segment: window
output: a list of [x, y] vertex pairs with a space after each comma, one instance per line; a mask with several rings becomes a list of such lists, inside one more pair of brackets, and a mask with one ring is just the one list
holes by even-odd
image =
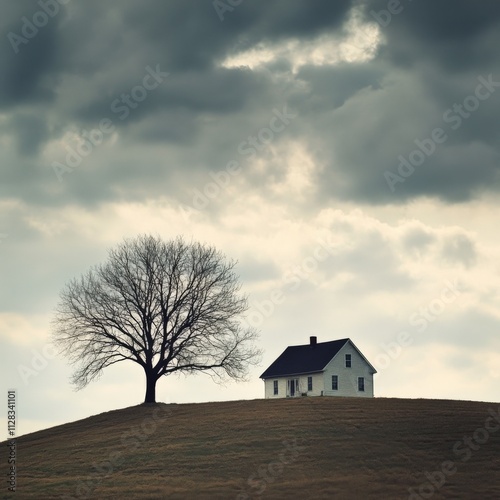
[[273, 383], [274, 395], [278, 395], [278, 380], [274, 380]]
[[332, 390], [338, 390], [338, 375], [332, 375]]
[[364, 377], [358, 377], [358, 391], [364, 392], [365, 389], [364, 384]]
[[345, 367], [347, 368], [351, 368], [351, 354], [345, 354]]
[[312, 376], [308, 376], [308, 391], [312, 391], [313, 389], [313, 381]]

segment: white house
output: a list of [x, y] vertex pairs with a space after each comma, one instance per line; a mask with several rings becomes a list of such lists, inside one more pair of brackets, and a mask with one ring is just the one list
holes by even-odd
[[374, 397], [374, 387], [373, 376], [376, 370], [349, 338], [327, 342], [317, 343], [317, 337], [311, 336], [309, 344], [287, 347], [283, 353], [278, 357], [260, 377], [265, 383], [265, 398], [279, 398], [303, 396], [341, 396]]

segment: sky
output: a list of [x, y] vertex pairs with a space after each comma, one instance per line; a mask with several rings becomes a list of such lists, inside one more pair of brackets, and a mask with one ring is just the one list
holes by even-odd
[[139, 365], [122, 363], [107, 369], [102, 378], [76, 393], [70, 383], [72, 368], [50, 345], [51, 322], [60, 292], [68, 281], [107, 259], [107, 252], [125, 238], [143, 233], [210, 244], [238, 263], [236, 269], [250, 304], [246, 322], [259, 330], [263, 357], [246, 382], [217, 385], [206, 375], [169, 377], [158, 382], [157, 401], [181, 403], [263, 398], [265, 386], [259, 376], [288, 345], [306, 344], [312, 334], [321, 342], [349, 337], [376, 368], [374, 396], [500, 401], [500, 277], [498, 220], [500, 180], [500, 5], [499, 1], [412, 0], [230, 0], [85, 0], [2, 1], [0, 25], [0, 357], [2, 394], [15, 388], [18, 401], [18, 435], [144, 401], [145, 381]]

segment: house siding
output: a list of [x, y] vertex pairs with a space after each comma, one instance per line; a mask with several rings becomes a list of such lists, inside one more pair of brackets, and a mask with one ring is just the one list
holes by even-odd
[[[322, 375], [324, 379], [323, 384], [324, 388], [324, 395], [331, 396], [372, 397], [374, 397], [374, 391], [373, 374], [370, 367], [350, 342], [347, 342], [327, 365]], [[332, 375], [338, 375], [338, 390], [332, 390]], [[364, 377], [364, 381], [365, 391], [358, 391], [358, 377]], [[351, 368], [345, 368], [345, 354], [351, 354]]]
[[[291, 379], [299, 379], [299, 390], [294, 394], [298, 397], [300, 397], [302, 393], [307, 393], [307, 396], [321, 396], [324, 390], [324, 378], [323, 373], [312, 373], [314, 374], [295, 375], [284, 377], [278, 377], [267, 379], [265, 379], [265, 399], [282, 398], [287, 397], [287, 388], [288, 386], [287, 381]], [[308, 392], [308, 377], [312, 376], [313, 390]], [[278, 395], [274, 395], [274, 381], [278, 379]]]

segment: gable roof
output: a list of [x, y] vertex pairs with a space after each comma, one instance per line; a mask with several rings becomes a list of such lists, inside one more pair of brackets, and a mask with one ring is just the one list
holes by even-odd
[[284, 376], [318, 372], [323, 371], [326, 366], [348, 341], [355, 347], [352, 343], [349, 338], [337, 340], [328, 342], [317, 343], [314, 347], [309, 344], [296, 346], [289, 346], [285, 350], [269, 367], [260, 377], [264, 379], [279, 376]]

